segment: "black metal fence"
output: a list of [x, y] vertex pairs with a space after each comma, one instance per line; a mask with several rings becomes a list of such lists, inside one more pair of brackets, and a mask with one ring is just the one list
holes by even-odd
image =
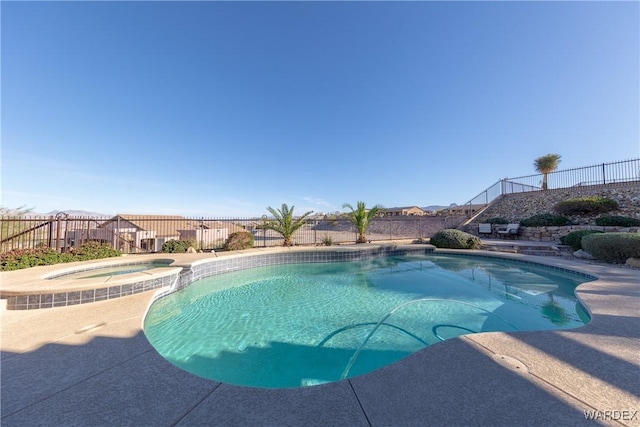
[[[188, 240], [198, 251], [221, 249], [229, 235], [237, 231], [250, 231], [254, 236], [254, 247], [279, 246], [284, 240], [275, 232], [259, 228], [268, 217], [240, 218], [188, 218], [177, 216], [146, 215], [142, 216], [120, 215], [111, 218], [99, 217], [71, 217], [63, 213], [54, 216], [0, 216], [0, 252], [4, 253], [14, 249], [27, 249], [43, 246], [62, 251], [81, 246], [85, 242], [94, 241], [107, 243], [126, 253], [138, 253], [161, 252], [163, 244], [170, 240]], [[446, 216], [415, 216], [383, 217], [374, 219], [368, 228], [366, 238], [371, 241], [418, 239], [428, 237], [445, 228], [455, 228], [479, 208], [488, 204], [500, 195], [542, 190], [543, 174], [500, 180], [462, 206], [450, 209]], [[636, 182], [640, 185], [640, 159], [628, 160], [554, 172], [547, 175], [547, 189], [555, 189], [595, 185], [616, 185]], [[355, 228], [349, 221], [340, 217], [309, 218], [305, 225], [293, 235], [294, 243], [300, 245], [338, 244], [355, 242], [357, 237]]]
[[86, 238], [75, 242], [78, 246], [91, 240], [89, 230], [95, 229], [100, 223], [101, 219], [84, 217], [72, 218], [62, 214], [54, 216], [0, 216], [0, 249], [2, 253], [15, 249], [26, 249], [44, 246], [62, 251], [68, 246], [65, 242], [68, 232], [72, 230], [78, 231]]
[[[254, 247], [280, 246], [283, 242], [282, 236], [273, 231], [264, 229], [259, 226], [271, 218], [264, 217], [250, 218], [187, 218], [175, 216], [148, 215], [144, 216], [118, 215], [112, 218], [84, 217], [71, 217], [62, 213], [52, 217], [28, 216], [0, 216], [0, 248], [2, 253], [15, 249], [27, 249], [44, 246], [63, 252], [91, 241], [106, 243], [126, 253], [142, 253], [161, 252], [163, 244], [170, 240], [186, 240], [197, 250], [208, 251], [221, 249], [229, 235], [238, 231], [248, 231], [254, 235]], [[455, 228], [464, 220], [464, 216], [413, 216], [409, 217], [383, 217], [374, 219], [367, 228], [366, 238], [371, 241], [383, 241], [427, 238], [444, 228]], [[354, 243], [357, 237], [356, 228], [345, 218], [310, 218], [292, 237], [296, 245], [324, 245]]]
[[[558, 171], [547, 174], [547, 190], [596, 185], [615, 185], [633, 182], [640, 182], [640, 158], [616, 162]], [[507, 178], [500, 180], [470, 200], [464, 205], [485, 205], [502, 195], [516, 193], [536, 191], [542, 191], [543, 173], [514, 178]]]

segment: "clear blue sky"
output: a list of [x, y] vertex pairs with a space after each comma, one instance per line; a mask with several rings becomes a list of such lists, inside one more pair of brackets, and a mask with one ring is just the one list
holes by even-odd
[[296, 213], [338, 211], [345, 202], [354, 204], [359, 200], [388, 207], [463, 204], [501, 178], [534, 174], [533, 159], [549, 153], [561, 154], [560, 170], [640, 157], [639, 2], [63, 2], [1, 2], [2, 45], [2, 207], [34, 206], [36, 212], [77, 209], [106, 213], [172, 214], [216, 216], [263, 215], [267, 206], [294, 205]]

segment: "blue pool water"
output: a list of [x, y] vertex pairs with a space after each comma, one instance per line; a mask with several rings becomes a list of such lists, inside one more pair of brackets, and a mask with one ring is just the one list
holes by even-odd
[[203, 377], [232, 384], [271, 388], [308, 386], [360, 375], [394, 362], [429, 345], [464, 334], [488, 331], [541, 330], [580, 327], [589, 320], [574, 296], [575, 286], [589, 279], [574, 274], [531, 264], [515, 263], [497, 259], [439, 255], [380, 258], [359, 262], [296, 264], [269, 266], [219, 275], [195, 282], [183, 290], [159, 299], [150, 308], [144, 322], [145, 335], [160, 354], [176, 366]]

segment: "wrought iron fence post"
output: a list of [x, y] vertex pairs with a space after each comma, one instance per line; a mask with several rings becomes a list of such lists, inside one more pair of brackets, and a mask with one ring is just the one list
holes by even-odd
[[199, 247], [198, 249], [202, 251], [204, 250], [203, 245], [203, 235], [205, 226], [204, 225], [204, 219], [205, 218], [201, 217], [200, 222], [200, 227], [199, 234], [200, 240]]
[[603, 184], [607, 185], [606, 184], [605, 167], [605, 163], [603, 163], [602, 166], [603, 182]]
[[120, 221], [120, 217], [118, 214], [117, 217], [117, 233], [115, 236], [117, 244], [117, 249], [120, 250], [122, 246], [121, 241]]
[[67, 214], [62, 212], [58, 212], [55, 217], [56, 219], [56, 251], [60, 253], [60, 241], [61, 225], [61, 221], [64, 217], [65, 219], [69, 216]]

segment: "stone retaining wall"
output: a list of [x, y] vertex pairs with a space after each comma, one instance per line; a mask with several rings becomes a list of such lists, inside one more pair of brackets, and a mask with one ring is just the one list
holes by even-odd
[[638, 232], [638, 227], [627, 228], [617, 227], [608, 227], [584, 225], [574, 225], [572, 226], [557, 226], [535, 227], [521, 227], [520, 229], [521, 233], [519, 237], [522, 240], [535, 241], [560, 242], [560, 239], [573, 231], [586, 230], [598, 230], [606, 232]]
[[[599, 196], [611, 198], [617, 202], [620, 208], [607, 214], [625, 216], [640, 219], [640, 181], [630, 183], [576, 187], [552, 190], [510, 194], [502, 196], [472, 222], [465, 227], [465, 231], [478, 235], [478, 224], [497, 217], [503, 218], [513, 223], [518, 223], [523, 219], [539, 214], [548, 213], [553, 213], [553, 206], [561, 201], [580, 197], [593, 196]], [[572, 231], [588, 229], [600, 230], [609, 232], [624, 231], [638, 232], [638, 228], [606, 227], [595, 226], [595, 217], [586, 217], [572, 216], [571, 219], [576, 225], [560, 227], [555, 226], [543, 227], [521, 227], [520, 240], [559, 242], [561, 237]]]

